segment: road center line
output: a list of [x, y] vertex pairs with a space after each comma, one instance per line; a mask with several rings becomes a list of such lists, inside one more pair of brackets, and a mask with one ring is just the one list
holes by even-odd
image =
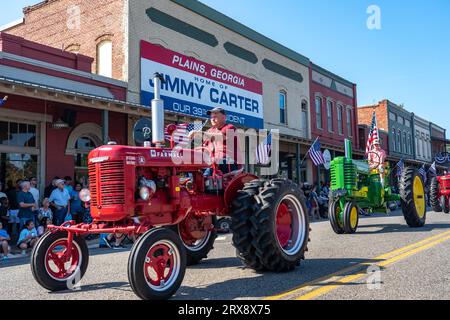
[[[304, 291], [309, 288], [313, 287], [319, 283], [329, 280], [332, 278], [338, 277], [349, 273], [356, 272], [366, 266], [375, 264], [377, 263], [363, 262], [358, 264], [342, 269], [336, 272], [319, 278], [306, 283], [298, 287], [283, 293], [277, 295], [271, 296], [264, 298], [264, 300], [278, 300], [297, 293]], [[442, 233], [426, 238], [420, 241], [400, 248], [379, 256], [370, 260], [385, 260], [394, 256], [401, 256], [403, 252], [407, 251], [414, 248], [422, 246], [434, 240], [442, 238], [450, 234], [450, 230]]]
[[[297, 300], [310, 300], [318, 297], [338, 288], [342, 284], [347, 283], [369, 275], [365, 272], [358, 272], [357, 274], [349, 275], [339, 280], [334, 282], [338, 284], [326, 285], [326, 284], [322, 287], [314, 290], [295, 299]], [[403, 253], [399, 255], [383, 261], [378, 263], [372, 264], [374, 265], [380, 267], [385, 267], [392, 264], [396, 262], [407, 258], [420, 252], [424, 251], [448, 240], [450, 240], [450, 235], [427, 244]], [[370, 266], [371, 264], [366, 264]]]

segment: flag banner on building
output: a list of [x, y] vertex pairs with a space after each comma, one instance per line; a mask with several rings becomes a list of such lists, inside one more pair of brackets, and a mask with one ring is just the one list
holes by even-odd
[[397, 175], [399, 178], [402, 174], [405, 166], [404, 160], [402, 159], [397, 163], [396, 168], [397, 166]]
[[169, 141], [173, 138], [173, 139], [175, 146], [185, 147], [189, 146], [190, 143], [189, 134], [194, 131], [202, 131], [204, 127], [205, 124], [201, 122], [193, 122], [195, 123], [190, 123], [178, 124], [175, 131], [174, 131], [171, 136], [165, 129], [165, 138], [168, 142]]
[[163, 75], [165, 82], [161, 84], [161, 98], [164, 102], [165, 110], [199, 118], [208, 118], [207, 112], [217, 107], [222, 107], [227, 113], [227, 121], [232, 124], [261, 130], [264, 126], [263, 93], [263, 84], [259, 81], [199, 60], [145, 41], [141, 41], [141, 103], [149, 107], [154, 95], [153, 75], [157, 72]]
[[428, 173], [429, 172], [432, 176], [437, 176], [436, 163], [437, 162], [433, 162], [433, 163], [429, 169]]
[[325, 163], [323, 155], [321, 151], [321, 145], [319, 139], [320, 138], [317, 138], [309, 150], [308, 153], [311, 159], [316, 166], [318, 166]]
[[263, 165], [267, 165], [270, 164], [271, 160], [272, 142], [272, 134], [271, 131], [268, 135], [258, 147], [257, 146], [256, 153], [256, 160], [257, 164]]
[[4, 98], [0, 100], [0, 107], [4, 105], [8, 99], [8, 96], [5, 96]]
[[371, 125], [371, 129], [369, 132], [366, 148], [366, 155], [367, 157], [370, 151], [371, 151], [372, 147], [373, 144], [380, 143], [379, 138], [378, 126], [377, 123], [376, 112], [373, 112], [372, 122]]
[[428, 182], [427, 181], [427, 173], [425, 168], [425, 164], [419, 169], [419, 173], [423, 178], [424, 183]]

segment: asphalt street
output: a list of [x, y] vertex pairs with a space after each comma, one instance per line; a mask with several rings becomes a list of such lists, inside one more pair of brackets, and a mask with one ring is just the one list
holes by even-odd
[[[235, 256], [235, 250], [231, 243], [231, 235], [219, 236], [214, 249], [207, 260], [196, 266], [188, 268], [183, 284], [174, 299], [212, 300], [219, 299], [361, 299], [450, 299], [450, 214], [429, 212], [425, 228], [412, 229], [407, 226], [401, 214], [381, 215], [361, 219], [358, 233], [351, 235], [335, 235], [327, 221], [312, 223], [311, 243], [304, 262], [293, 272], [279, 274], [273, 273], [259, 273], [243, 268], [240, 262]], [[96, 299], [106, 300], [123, 299], [136, 299], [128, 283], [127, 270], [128, 250], [114, 251], [107, 249], [99, 249], [91, 244], [89, 269], [82, 281], [80, 290], [50, 293], [43, 289], [34, 281], [29, 264], [29, 257], [0, 262], [0, 288], [4, 299], [59, 300]]]

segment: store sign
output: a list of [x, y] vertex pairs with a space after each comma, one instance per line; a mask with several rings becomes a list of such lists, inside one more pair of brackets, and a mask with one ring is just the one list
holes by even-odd
[[166, 110], [201, 118], [207, 118], [207, 111], [217, 107], [222, 107], [227, 111], [228, 121], [233, 124], [259, 129], [263, 128], [263, 91], [261, 82], [215, 66], [141, 40], [141, 103], [150, 107], [154, 94], [153, 76], [155, 72], [162, 74], [165, 80], [161, 85], [161, 97], [164, 101]]
[[324, 166], [326, 170], [330, 170], [331, 164], [331, 154], [329, 150], [328, 149], [323, 152], [324, 164]]

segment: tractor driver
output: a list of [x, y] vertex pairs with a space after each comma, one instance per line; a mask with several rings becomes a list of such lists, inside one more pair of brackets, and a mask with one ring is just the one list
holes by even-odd
[[384, 165], [387, 156], [386, 153], [381, 147], [379, 139], [375, 139], [372, 144], [371, 152], [369, 153], [368, 160], [370, 168], [379, 171], [382, 186], [384, 187], [385, 177], [385, 169]]
[[[226, 111], [222, 108], [219, 107], [207, 112], [210, 117], [212, 127], [208, 131], [204, 133], [204, 142], [203, 146], [209, 150], [213, 159], [218, 166], [218, 170], [225, 174], [241, 169], [238, 158], [240, 154], [238, 137], [234, 135], [234, 141], [228, 141], [227, 134], [234, 134], [236, 129], [234, 125], [230, 124], [227, 124], [227, 118]], [[212, 176], [212, 168], [208, 168], [203, 175], [208, 176]], [[228, 150], [227, 143], [231, 143], [234, 144], [234, 150]], [[194, 131], [190, 134], [190, 138], [199, 133]]]

